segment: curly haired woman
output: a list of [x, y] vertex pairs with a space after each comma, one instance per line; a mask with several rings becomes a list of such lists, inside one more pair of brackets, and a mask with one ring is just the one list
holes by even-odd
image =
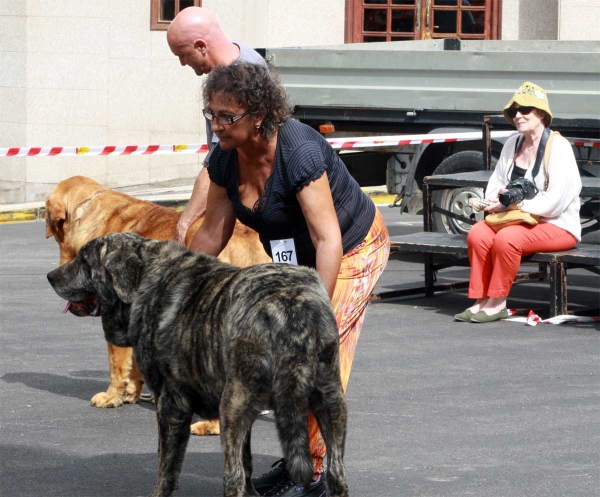
[[[219, 141], [209, 161], [210, 183], [207, 214], [191, 245], [192, 249], [218, 255], [229, 239], [236, 219], [257, 231], [265, 249], [275, 262], [284, 262], [314, 267], [328, 290], [339, 327], [342, 387], [346, 388], [355, 351], [370, 295], [387, 263], [389, 252], [389, 235], [382, 216], [368, 196], [364, 194], [327, 141], [315, 130], [292, 119], [285, 92], [273, 72], [262, 66], [239, 62], [227, 66], [215, 67], [206, 78], [203, 93], [206, 106], [204, 113]], [[303, 489], [289, 478], [283, 461], [270, 473], [254, 481], [255, 489], [263, 495], [294, 496], [321, 496], [326, 491], [323, 482], [325, 447], [316, 419], [308, 413], [309, 446], [315, 469], [314, 483]]]

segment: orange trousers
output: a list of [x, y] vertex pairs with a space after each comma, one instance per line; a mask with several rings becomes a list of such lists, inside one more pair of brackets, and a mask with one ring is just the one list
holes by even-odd
[[468, 253], [471, 268], [468, 297], [474, 299], [490, 297], [495, 298], [507, 297], [519, 268], [522, 257], [537, 252], [549, 252], [567, 250], [574, 247], [577, 242], [576, 238], [566, 230], [549, 223], [541, 222], [533, 226], [524, 224], [509, 226], [495, 232], [484, 220], [473, 226], [467, 235]]
[[[376, 214], [371, 227], [363, 242], [343, 257], [332, 299], [332, 306], [337, 320], [340, 339], [340, 370], [343, 390], [346, 391], [356, 347], [364, 320], [370, 296], [386, 266], [388, 260], [390, 247], [389, 234], [381, 213], [376, 208]], [[317, 421], [309, 410], [308, 424], [310, 451], [316, 473], [322, 473], [324, 469], [324, 458], [326, 454], [326, 448]]]

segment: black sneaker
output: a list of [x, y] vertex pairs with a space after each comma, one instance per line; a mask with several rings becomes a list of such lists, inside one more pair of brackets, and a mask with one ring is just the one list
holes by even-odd
[[264, 494], [264, 497], [327, 497], [327, 493], [323, 476], [321, 476], [318, 481], [312, 483], [307, 487], [295, 484], [292, 480], [285, 480], [280, 483], [279, 486]]
[[285, 466], [285, 461], [283, 458], [272, 464], [272, 470], [258, 478], [253, 479], [253, 485], [255, 489], [261, 496], [266, 494], [266, 493], [279, 487], [283, 482], [291, 480]]

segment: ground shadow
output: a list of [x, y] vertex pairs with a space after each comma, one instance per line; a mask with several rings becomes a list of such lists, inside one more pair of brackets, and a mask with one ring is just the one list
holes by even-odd
[[0, 379], [7, 383], [19, 383], [31, 388], [52, 393], [52, 394], [89, 401], [96, 393], [107, 390], [109, 380], [101, 381], [90, 379], [83, 379], [46, 373], [28, 372], [19, 372], [17, 373], [6, 373]]
[[[126, 497], [146, 495], [152, 491], [156, 477], [157, 454], [105, 454], [93, 457], [80, 457], [62, 452], [35, 447], [28, 447], [13, 445], [0, 445], [0, 471], [2, 482], [2, 494], [23, 497]], [[210, 497], [222, 496], [223, 456], [219, 453], [187, 453], [180, 481], [180, 488], [176, 493], [177, 497], [205, 496]], [[255, 455], [253, 459], [255, 467], [267, 467], [276, 459], [271, 456]]]

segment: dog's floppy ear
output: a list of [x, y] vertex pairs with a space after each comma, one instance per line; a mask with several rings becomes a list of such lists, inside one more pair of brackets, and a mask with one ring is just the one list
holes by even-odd
[[45, 215], [46, 219], [46, 239], [53, 235], [57, 242], [62, 242], [64, 239], [64, 235], [63, 226], [66, 219], [66, 211], [65, 207], [59, 199], [52, 200], [49, 196], [46, 201], [46, 211]]
[[125, 254], [119, 250], [119, 252], [107, 253], [104, 262], [104, 268], [110, 274], [115, 292], [121, 301], [128, 304], [132, 304], [140, 282], [143, 262], [136, 253]]

